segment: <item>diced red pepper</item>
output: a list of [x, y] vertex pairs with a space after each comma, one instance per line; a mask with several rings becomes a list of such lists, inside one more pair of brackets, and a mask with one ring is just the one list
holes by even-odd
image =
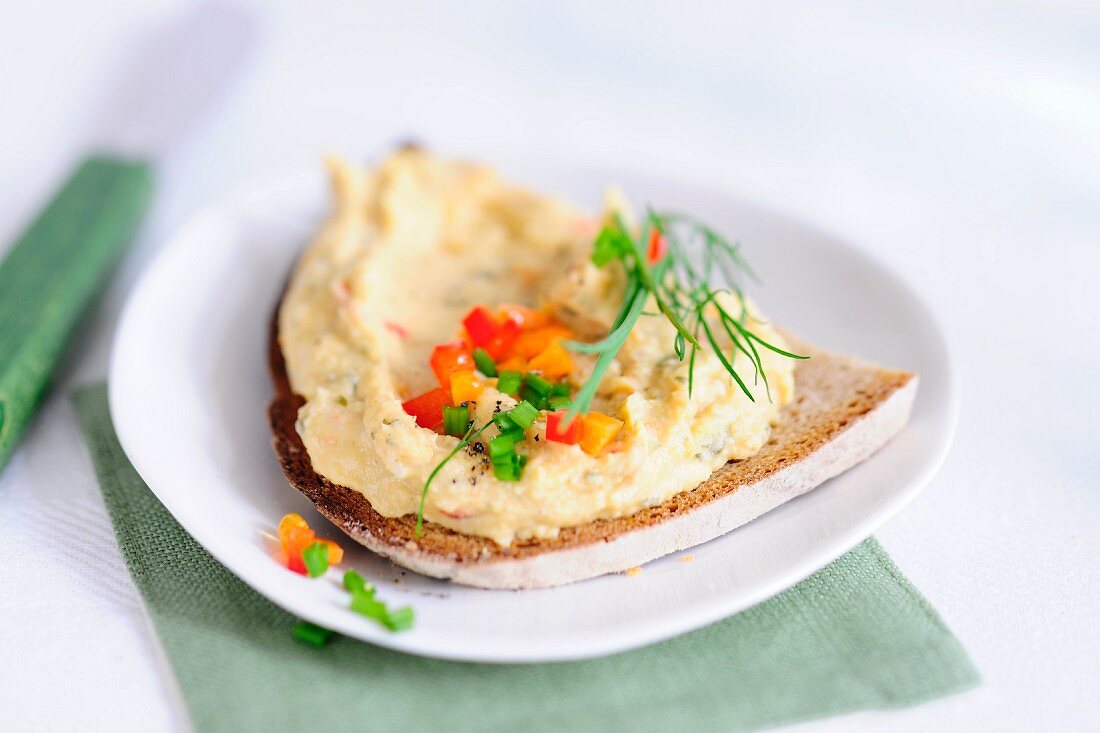
[[667, 240], [656, 227], [651, 230], [648, 246], [647, 258], [648, 264], [654, 264], [660, 261], [665, 255], [667, 251]]
[[574, 416], [573, 420], [569, 423], [568, 427], [562, 427], [567, 413], [566, 409], [547, 414], [547, 427], [546, 434], [547, 440], [569, 444], [576, 444], [579, 439], [579, 428], [581, 421], [578, 416]]
[[417, 425], [424, 428], [433, 429], [440, 425], [443, 421], [442, 408], [451, 405], [451, 395], [449, 389], [437, 388], [415, 397], [403, 403], [402, 407], [407, 413], [415, 418]]
[[509, 356], [513, 345], [521, 333], [521, 326], [515, 321], [509, 319], [499, 326], [496, 332], [483, 346], [494, 360], [502, 360]]
[[451, 373], [456, 370], [473, 368], [473, 360], [466, 343], [461, 340], [435, 346], [430, 359], [431, 367], [442, 387], [449, 389]]
[[473, 309], [463, 320], [463, 324], [474, 346], [484, 346], [496, 335], [500, 325], [495, 316], [486, 308], [479, 306]]

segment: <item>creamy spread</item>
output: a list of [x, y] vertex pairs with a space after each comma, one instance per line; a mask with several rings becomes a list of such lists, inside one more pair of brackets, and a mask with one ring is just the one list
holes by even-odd
[[[623, 297], [622, 267], [596, 268], [589, 260], [599, 222], [562, 201], [509, 185], [487, 167], [441, 160], [419, 151], [403, 150], [370, 171], [334, 159], [329, 164], [335, 195], [335, 210], [297, 266], [279, 314], [279, 336], [292, 388], [306, 399], [296, 425], [317, 473], [361, 493], [384, 517], [416, 513], [427, 475], [454, 449], [457, 439], [419, 426], [402, 408], [402, 402], [436, 384], [428, 359], [434, 345], [455, 339], [456, 326], [473, 304], [519, 303], [549, 310], [583, 340], [605, 336]], [[696, 357], [692, 396], [688, 396], [687, 364], [675, 356], [673, 327], [662, 317], [642, 317], [602, 380], [592, 408], [625, 422], [614, 442], [598, 455], [588, 455], [577, 446], [537, 439], [529, 444], [529, 460], [520, 482], [498, 481], [477, 452], [461, 451], [434, 478], [425, 503], [425, 519], [467, 534], [489, 537], [504, 546], [518, 539], [553, 536], [563, 527], [627, 515], [698, 485], [726, 461], [753, 456], [766, 442], [780, 406], [790, 400], [794, 387], [792, 361], [764, 349], [759, 355], [770, 386], [770, 399], [761, 381], [746, 380], [756, 399], [750, 402], [709, 349]], [[488, 387], [477, 400], [473, 415], [479, 423], [516, 404], [515, 398]], [[757, 334], [783, 348], [784, 340], [747, 300]], [[569, 378], [578, 386], [592, 369], [592, 358], [575, 354], [577, 372]], [[738, 297], [727, 294], [729, 308], [741, 312]], [[609, 199], [616, 208], [626, 209], [617, 196]], [[532, 429], [545, 430], [544, 417]]]

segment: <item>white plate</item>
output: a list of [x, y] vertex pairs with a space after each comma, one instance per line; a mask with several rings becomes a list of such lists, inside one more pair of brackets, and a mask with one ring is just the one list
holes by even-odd
[[[407, 573], [357, 546], [319, 516], [306, 499], [287, 485], [271, 448], [265, 409], [272, 392], [264, 363], [269, 318], [289, 268], [327, 209], [328, 193], [320, 171], [249, 188], [197, 216], [172, 239], [131, 296], [115, 342], [110, 375], [110, 409], [124, 449], [143, 478], [181, 525], [225, 566], [260, 593], [297, 616], [371, 643], [425, 656], [485, 662], [535, 662], [592, 657], [637, 647], [692, 630], [744, 609], [788, 587], [856, 545], [915, 496], [939, 467], [951, 441], [957, 410], [956, 386], [944, 337], [928, 309], [904, 282], [862, 251], [786, 217], [733, 200], [719, 192], [647, 175], [524, 165], [512, 177], [595, 207], [604, 182], [618, 179], [636, 200], [693, 212], [740, 240], [766, 285], [752, 290], [772, 318], [818, 344], [920, 373], [921, 385], [908, 429], [868, 462], [720, 539], [692, 549], [693, 563], [673, 555], [649, 564], [642, 574], [608, 576], [556, 589], [516, 592], [469, 589]], [[355, 567], [377, 584], [382, 600], [416, 607], [415, 629], [396, 635], [349, 611], [335, 572], [316, 582], [289, 572], [274, 561], [266, 534], [289, 511], [299, 511], [322, 535], [337, 539], [349, 551], [343, 567]]]

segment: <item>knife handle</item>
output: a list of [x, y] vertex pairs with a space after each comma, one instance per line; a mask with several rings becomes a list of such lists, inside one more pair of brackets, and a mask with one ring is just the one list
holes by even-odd
[[0, 466], [2, 470], [46, 392], [50, 377], [81, 317], [87, 313], [139, 226], [153, 189], [152, 169], [149, 162], [94, 155], [82, 161], [56, 195], [14, 243], [0, 266]]

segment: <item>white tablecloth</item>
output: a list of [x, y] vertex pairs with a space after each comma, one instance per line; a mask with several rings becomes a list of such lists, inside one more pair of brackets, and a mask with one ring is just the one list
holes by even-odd
[[[880, 540], [965, 644], [985, 678], [978, 690], [904, 711], [867, 713], [805, 724], [805, 730], [1089, 730], [1100, 726], [1100, 447], [1100, 347], [1100, 11], [1094, 6], [1014, 3], [918, 9], [911, 3], [830, 3], [779, 7], [560, 3], [531, 6], [469, 2], [419, 9], [358, 2], [346, 4], [258, 1], [246, 7], [261, 23], [262, 45], [229, 99], [163, 159], [157, 199], [143, 235], [62, 368], [58, 387], [0, 480], [0, 730], [99, 729], [153, 731], [187, 727], [173, 684], [122, 563], [66, 396], [70, 385], [103, 377], [113, 328], [126, 292], [171, 229], [203, 203], [257, 172], [300, 169], [328, 150], [371, 156], [410, 134], [446, 151], [491, 159], [537, 149], [698, 176], [861, 242], [913, 276], [952, 326], [965, 395], [957, 442], [944, 468], [923, 495], [879, 533]], [[186, 2], [18, 3], [0, 25], [0, 242], [10, 243], [91, 140], [88, 111], [111, 81], [119, 54]]]

